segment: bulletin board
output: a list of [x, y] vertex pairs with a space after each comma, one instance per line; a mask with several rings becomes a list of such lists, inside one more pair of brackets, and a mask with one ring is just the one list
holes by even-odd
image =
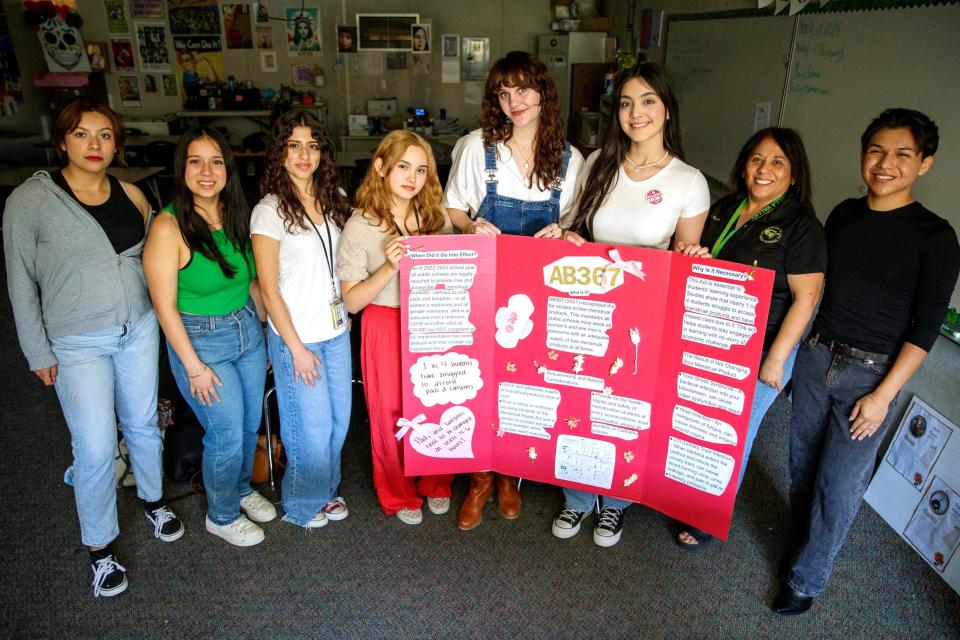
[[401, 267], [404, 416], [398, 424], [407, 476], [488, 470], [640, 502], [725, 539], [729, 528], [769, 304], [773, 272], [733, 263], [691, 258], [673, 252], [588, 243], [579, 248], [565, 241], [511, 236], [456, 236], [416, 237]]

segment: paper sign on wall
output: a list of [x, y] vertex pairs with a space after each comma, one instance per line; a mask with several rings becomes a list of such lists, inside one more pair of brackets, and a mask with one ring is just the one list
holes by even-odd
[[772, 287], [772, 272], [727, 262], [689, 258], [673, 252], [592, 244], [577, 247], [567, 242], [504, 235], [496, 237], [463, 235], [423, 237], [401, 263], [404, 416], [397, 435], [405, 440], [405, 468], [408, 476], [488, 470], [641, 502], [723, 538], [728, 530]]

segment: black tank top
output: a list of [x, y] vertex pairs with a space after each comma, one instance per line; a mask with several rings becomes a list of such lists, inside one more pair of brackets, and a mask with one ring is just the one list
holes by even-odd
[[78, 199], [63, 176], [60, 170], [50, 173], [54, 183], [63, 189], [100, 224], [115, 250], [118, 254], [136, 245], [144, 238], [145, 232], [144, 220], [140, 211], [129, 198], [117, 178], [108, 174], [110, 189], [110, 195], [104, 203], [97, 205], [87, 205]]

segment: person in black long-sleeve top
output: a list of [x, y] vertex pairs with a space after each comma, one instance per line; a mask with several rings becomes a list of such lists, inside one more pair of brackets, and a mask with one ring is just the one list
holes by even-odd
[[826, 584], [872, 474], [879, 445], [892, 421], [890, 415], [902, 387], [915, 373], [933, 345], [960, 270], [960, 247], [951, 225], [912, 199], [912, 183], [931, 169], [939, 141], [937, 127], [926, 115], [909, 109], [888, 109], [870, 123], [861, 138], [861, 173], [868, 190], [866, 198], [846, 200], [835, 208], [825, 224], [828, 254], [825, 294], [813, 327], [797, 357], [793, 375], [793, 405], [790, 440], [791, 507], [793, 523], [790, 548], [784, 558], [785, 581], [772, 609], [787, 616], [807, 611]]

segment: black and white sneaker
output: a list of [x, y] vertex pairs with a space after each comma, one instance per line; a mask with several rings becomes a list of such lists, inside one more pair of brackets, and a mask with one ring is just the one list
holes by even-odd
[[109, 597], [115, 596], [127, 590], [128, 583], [125, 574], [125, 567], [119, 564], [111, 549], [108, 547], [101, 550], [91, 552], [91, 567], [94, 573], [93, 585], [95, 598], [101, 596]]
[[565, 506], [554, 520], [552, 526], [552, 532], [554, 536], [563, 539], [571, 538], [579, 532], [582, 520], [591, 512], [589, 511], [581, 512]]
[[178, 517], [164, 504], [160, 501], [145, 504], [145, 515], [147, 519], [154, 527], [154, 536], [165, 542], [172, 542], [183, 536], [184, 532], [184, 526]]
[[607, 507], [603, 507], [596, 525], [593, 532], [593, 540], [596, 545], [604, 547], [610, 547], [616, 545], [619, 541], [621, 536], [623, 525], [624, 510]]

